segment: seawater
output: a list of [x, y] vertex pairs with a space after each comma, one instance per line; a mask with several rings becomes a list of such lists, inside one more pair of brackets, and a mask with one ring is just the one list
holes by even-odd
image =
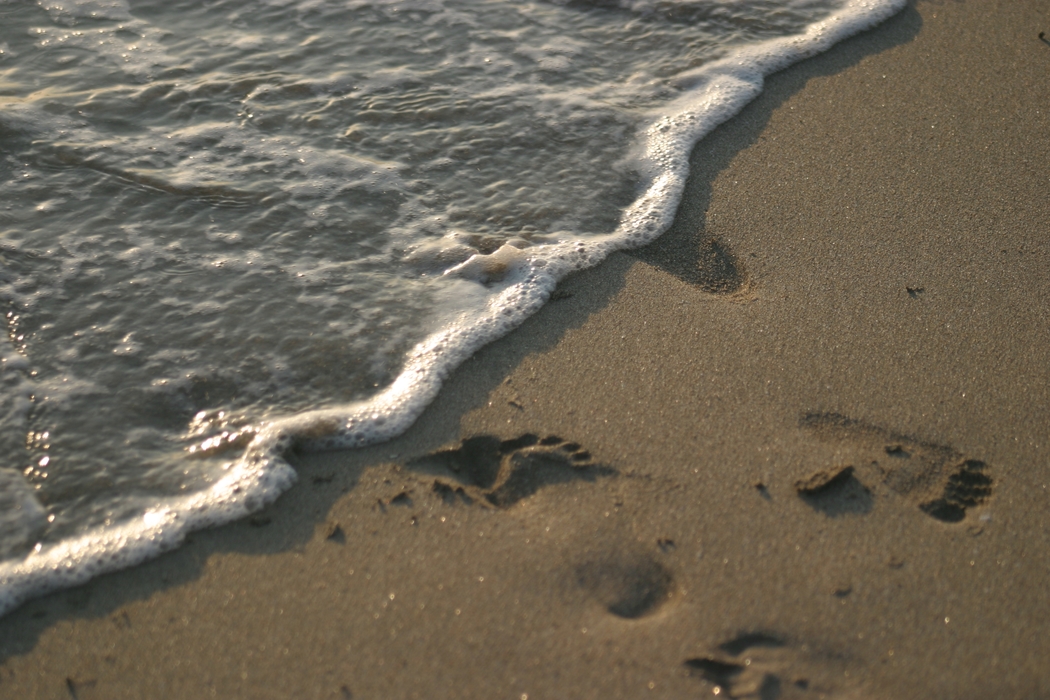
[[405, 430], [437, 392], [444, 376], [478, 347], [510, 330], [542, 305], [560, 278], [617, 250], [648, 243], [669, 226], [683, 188], [692, 144], [759, 93], [765, 76], [897, 12], [903, 0], [217, 0], [210, 2], [167, 0], [0, 0], [0, 298], [7, 333], [0, 344], [0, 615], [29, 597], [141, 561], [178, 544], [188, 531], [242, 517], [274, 499], [296, 479], [285, 451], [360, 446], [389, 438]]

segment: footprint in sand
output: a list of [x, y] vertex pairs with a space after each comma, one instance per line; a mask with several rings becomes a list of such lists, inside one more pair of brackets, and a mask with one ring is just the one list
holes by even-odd
[[[778, 636], [759, 632], [749, 632], [738, 636], [718, 646], [715, 653], [688, 659], [683, 663], [690, 675], [697, 676], [713, 686], [713, 694], [733, 698], [755, 698], [759, 700], [773, 700], [781, 697], [784, 683], [782, 679], [783, 669], [788, 663], [784, 640]], [[802, 689], [808, 688], [808, 679], [794, 679], [795, 688]]]
[[481, 435], [468, 438], [453, 447], [439, 450], [407, 462], [410, 468], [436, 475], [433, 490], [447, 500], [478, 501], [497, 508], [509, 508], [549, 485], [580, 480], [593, 481], [600, 476], [610, 476], [616, 473], [613, 469], [595, 464], [590, 454], [579, 445], [555, 436], [540, 437], [533, 434], [526, 434], [504, 441], [492, 435]]
[[676, 587], [671, 572], [650, 553], [641, 551], [626, 551], [619, 548], [602, 554], [594, 554], [584, 563], [575, 568], [576, 583], [610, 613], [616, 617], [633, 620], [652, 615], [675, 596]]
[[786, 636], [758, 631], [751, 631], [739, 635], [719, 645], [709, 654], [687, 659], [683, 664], [687, 673], [702, 680], [715, 696], [754, 700], [785, 700], [792, 698], [825, 697], [842, 691], [840, 678], [842, 657], [834, 651], [814, 649], [806, 644], [793, 644]]
[[946, 523], [959, 523], [967, 518], [968, 511], [991, 499], [994, 481], [985, 462], [970, 458], [953, 448], [923, 441], [835, 413], [813, 413], [802, 417], [801, 425], [823, 440], [846, 443], [858, 454], [857, 466], [845, 465], [818, 472], [795, 483], [799, 496], [816, 508], [830, 515], [852, 512], [868, 512], [871, 508], [871, 493], [858, 474], [860, 468], [873, 479], [878, 480], [895, 493], [913, 502], [930, 517]]
[[652, 244], [627, 253], [709, 293], [733, 297], [746, 296], [752, 285], [746, 270], [728, 246], [718, 238], [698, 232], [671, 231]]

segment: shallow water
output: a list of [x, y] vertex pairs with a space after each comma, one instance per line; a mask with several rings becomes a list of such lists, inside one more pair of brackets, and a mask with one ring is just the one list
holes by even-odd
[[294, 478], [280, 454], [292, 442], [341, 447], [383, 439], [403, 430], [437, 390], [442, 376], [477, 346], [505, 332], [542, 304], [559, 277], [616, 249], [649, 241], [670, 224], [692, 143], [758, 93], [764, 75], [893, 13], [900, 1], [516, 2], [489, 0], [132, 2], [120, 0], [0, 0], [0, 290], [10, 340], [2, 347], [0, 415], [0, 560], [0, 614], [27, 595], [137, 561], [177, 542], [187, 530], [240, 516], [277, 496]]

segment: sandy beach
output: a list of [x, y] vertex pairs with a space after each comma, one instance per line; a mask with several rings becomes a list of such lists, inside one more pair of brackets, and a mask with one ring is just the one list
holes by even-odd
[[509, 698], [1050, 698], [1050, 96], [1050, 11], [1037, 0], [914, 3], [887, 23], [772, 77], [758, 100], [695, 147], [690, 182], [673, 229], [649, 248], [618, 255], [563, 282], [547, 308], [461, 366], [413, 429], [393, 442], [354, 452], [297, 455], [298, 486], [250, 520], [193, 535], [183, 547], [142, 566], [32, 601], [0, 621], [0, 698]]

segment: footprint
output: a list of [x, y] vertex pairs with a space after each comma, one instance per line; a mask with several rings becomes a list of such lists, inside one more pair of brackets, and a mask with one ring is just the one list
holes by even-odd
[[957, 523], [965, 520], [968, 510], [987, 502], [992, 496], [994, 480], [988, 473], [988, 465], [982, 461], [970, 458], [953, 448], [924, 441], [834, 413], [812, 413], [804, 416], [799, 423], [822, 440], [844, 443], [853, 448], [861, 461], [869, 464], [872, 474], [892, 491], [912, 501], [927, 515], [942, 522]]
[[840, 651], [806, 643], [797, 643], [783, 636], [763, 631], [748, 631], [720, 644], [710, 654], [687, 659], [683, 662], [684, 670], [691, 676], [699, 678], [708, 685], [712, 695], [752, 700], [786, 700], [794, 698], [853, 696], [848, 687], [852, 681], [844, 681], [844, 662], [848, 660]]
[[[759, 700], [775, 700], [781, 697], [783, 689], [782, 670], [789, 662], [782, 649], [787, 645], [779, 636], [760, 632], [749, 632], [738, 636], [718, 646], [718, 653], [710, 655], [687, 659], [684, 664], [688, 672], [715, 686], [712, 690], [715, 695], [725, 694], [728, 698], [753, 698]], [[794, 687], [805, 690], [808, 686], [808, 681], [802, 678], [794, 680]]]
[[674, 596], [675, 590], [674, 580], [669, 570], [650, 554], [643, 552], [625, 553], [620, 550], [589, 560], [576, 568], [576, 580], [578, 585], [586, 591], [610, 613], [623, 619], [639, 619], [653, 614]]
[[[408, 467], [437, 475], [433, 489], [447, 501], [459, 499], [468, 502], [479, 501], [498, 508], [509, 508], [534, 494], [545, 486], [579, 480], [593, 481], [600, 476], [609, 476], [617, 473], [613, 469], [595, 464], [590, 454], [579, 445], [555, 436], [540, 437], [534, 434], [525, 434], [512, 439], [503, 440], [491, 435], [474, 436], [461, 441], [458, 446], [440, 450], [409, 461]], [[455, 483], [449, 483], [441, 477], [451, 478]]]
[[730, 295], [746, 292], [750, 284], [746, 271], [726, 244], [718, 238], [697, 232], [692, 233], [669, 231], [656, 242], [627, 253], [711, 294]]

